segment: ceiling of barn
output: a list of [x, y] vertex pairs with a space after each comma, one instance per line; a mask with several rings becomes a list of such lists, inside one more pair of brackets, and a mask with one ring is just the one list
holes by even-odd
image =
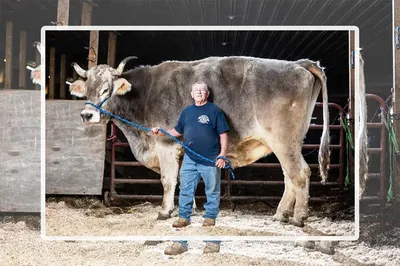
[[[236, 31], [229, 30], [211, 31], [173, 31], [118, 31], [117, 44], [116, 65], [127, 56], [135, 55], [139, 59], [131, 61], [126, 65], [126, 69], [132, 68], [138, 65], [155, 65], [167, 60], [195, 60], [210, 56], [220, 56], [241, 55], [265, 58], [275, 58], [285, 60], [297, 60], [303, 58], [309, 58], [313, 60], [319, 60], [325, 68], [328, 78], [329, 96], [343, 99], [345, 105], [348, 96], [349, 84], [349, 52], [348, 31]], [[67, 54], [67, 76], [72, 77], [74, 68], [70, 67], [70, 62], [78, 62], [82, 67], [87, 68], [88, 60], [89, 31], [48, 31], [46, 35], [46, 62], [48, 67], [50, 60], [49, 47], [56, 47], [56, 57], [60, 58], [60, 54]], [[108, 45], [108, 31], [102, 31], [100, 35], [98, 54], [98, 63], [107, 63]], [[60, 71], [58, 61], [56, 65], [56, 74]]]
[[[354, 25], [360, 27], [360, 43], [363, 48], [365, 63], [367, 87], [368, 92], [378, 92], [384, 90], [386, 95], [390, 93], [390, 89], [392, 85], [392, 0], [235, 0], [117, 0], [94, 0], [92, 25], [281, 25]], [[209, 34], [193, 34], [184, 39], [177, 39], [175, 47], [168, 47], [172, 56], [175, 52], [190, 57], [195, 50], [198, 56], [203, 56], [201, 48], [206, 49], [208, 53], [223, 54], [243, 52], [249, 54], [260, 54], [270, 57], [278, 57], [283, 55], [295, 57], [311, 57], [329, 51], [333, 56], [340, 57], [330, 48], [344, 46], [344, 37], [340, 35], [327, 36], [323, 34], [318, 35], [299, 35], [291, 39], [279, 34], [260, 34], [256, 35], [243, 33]], [[57, 0], [32, 1], [28, 0], [0, 0], [2, 28], [0, 34], [4, 37], [4, 21], [8, 20], [14, 23], [15, 31], [22, 29], [29, 31], [28, 42], [39, 40], [41, 26], [50, 25], [56, 21]], [[70, 0], [70, 8], [69, 25], [77, 25], [81, 24], [82, 0]], [[162, 37], [155, 35], [139, 42], [146, 43], [147, 52], [152, 54], [153, 61], [164, 54], [155, 48]], [[65, 41], [67, 46], [73, 45], [77, 39], [88, 38], [78, 34]], [[136, 36], [132, 41], [133, 48], [138, 40]], [[0, 44], [0, 50], [4, 51], [4, 44]], [[79, 44], [81, 48], [74, 48], [78, 53], [83, 46]], [[123, 56], [117, 54], [117, 61]], [[34, 51], [29, 54], [33, 57]]]

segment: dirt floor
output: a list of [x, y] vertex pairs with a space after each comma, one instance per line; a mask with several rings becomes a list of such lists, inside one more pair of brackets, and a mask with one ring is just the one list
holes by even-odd
[[305, 227], [301, 228], [291, 225], [273, 221], [272, 217], [276, 209], [262, 203], [248, 204], [236, 207], [234, 211], [229, 208], [222, 208], [215, 227], [202, 228], [201, 224], [203, 220], [202, 216], [204, 212], [198, 204], [199, 210], [192, 216], [192, 224], [185, 228], [177, 229], [172, 227], [172, 222], [177, 219], [177, 212], [175, 211], [172, 218], [165, 220], [156, 220], [158, 212], [161, 208], [159, 204], [147, 202], [133, 204], [121, 204], [117, 207], [105, 207], [100, 200], [95, 198], [87, 197], [83, 198], [56, 198], [49, 199], [46, 205], [46, 236], [156, 236], [165, 235], [174, 236], [183, 235], [198, 236], [202, 235], [219, 236], [270, 236], [279, 235], [284, 236], [307, 235], [322, 235], [351, 236], [355, 234], [355, 226], [352, 214], [343, 215], [342, 219], [333, 219], [331, 215], [327, 214], [329, 208], [325, 208], [325, 214], [313, 209]]
[[[172, 242], [163, 242], [145, 246], [144, 241], [131, 242], [127, 241], [95, 242], [83, 241], [45, 241], [40, 238], [39, 228], [40, 224], [39, 217], [31, 217], [9, 218], [5, 217], [0, 223], [0, 265], [134, 265], [277, 265], [293, 266], [298, 265], [327, 265], [331, 266], [342, 265], [387, 265], [391, 266], [400, 265], [400, 228], [394, 229], [383, 234], [375, 235], [375, 238], [386, 239], [386, 243], [381, 242], [379, 246], [364, 241], [340, 242], [335, 246], [334, 254], [328, 255], [313, 249], [302, 247], [293, 242], [243, 241], [228, 241], [222, 243], [220, 253], [203, 255], [202, 250], [205, 244], [201, 241], [189, 241], [189, 252], [176, 256], [163, 255], [163, 250]], [[362, 232], [365, 236], [369, 232]], [[364, 229], [371, 228], [365, 225]]]

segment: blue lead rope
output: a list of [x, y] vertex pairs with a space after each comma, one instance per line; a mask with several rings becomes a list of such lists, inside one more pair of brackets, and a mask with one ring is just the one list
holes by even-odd
[[[231, 172], [232, 179], [236, 179], [233, 171], [231, 167], [231, 161], [225, 156], [218, 156], [215, 161], [214, 161], [199, 154], [194, 151], [188, 147], [169, 133], [165, 130], [161, 128], [159, 128], [159, 132], [160, 131], [167, 135], [171, 138], [176, 142], [195, 155], [199, 157], [208, 162], [215, 164], [217, 159], [223, 159], [229, 164], [225, 166], [225, 169], [227, 169]], [[99, 104], [99, 106], [94, 104], [90, 102], [85, 103], [91, 105], [96, 108], [100, 111], [100, 113], [106, 114], [119, 120], [126, 123], [134, 126], [138, 128], [147, 132], [150, 132], [151, 130], [150, 128], [141, 126], [141, 125], [135, 123], [113, 114], [105, 110], [100, 107], [105, 101], [106, 99]]]

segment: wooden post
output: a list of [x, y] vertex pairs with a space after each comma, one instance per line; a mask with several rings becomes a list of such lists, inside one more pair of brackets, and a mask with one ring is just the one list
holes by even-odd
[[13, 36], [13, 26], [12, 22], [7, 21], [6, 24], [6, 36], [5, 57], [5, 61], [6, 59], [5, 66], [5, 89], [12, 89], [12, 60], [13, 52], [12, 54], [13, 42], [12, 38]]
[[66, 97], [66, 77], [66, 55], [64, 54], [61, 55], [60, 72], [60, 99], [65, 99]]
[[50, 55], [49, 74], [50, 77], [49, 80], [49, 99], [54, 99], [55, 91], [55, 47], [50, 47]]
[[[393, 103], [393, 113], [400, 116], [400, 47], [394, 47], [394, 60], [395, 60], [394, 64], [395, 70], [393, 95], [392, 99]], [[400, 168], [399, 170], [400, 165], [399, 158], [393, 162], [394, 168], [393, 188], [395, 193], [395, 196], [398, 200], [400, 197]], [[394, 30], [393, 34], [395, 34], [395, 38], [399, 37], [398, 41], [400, 41], [400, 28], [397, 36], [396, 32], [398, 27], [400, 27], [400, 0], [394, 0]], [[400, 144], [400, 119], [394, 119], [394, 128], [395, 130], [397, 143]]]
[[69, 19], [69, 0], [58, 0], [57, 17], [57, 25], [63, 26], [64, 25], [68, 25]]
[[109, 32], [108, 47], [108, 51], [107, 64], [112, 67], [115, 67], [115, 61], [116, 49], [116, 45], [117, 37], [115, 32]]
[[[94, 66], [97, 65], [98, 59], [98, 46], [99, 32], [97, 31], [91, 31], [90, 34], [89, 50], [88, 59], [88, 69], [89, 69]], [[82, 7], [82, 22], [81, 20], [82, 25], [90, 25], [92, 20], [92, 4], [86, 1], [84, 1]]]
[[[62, 25], [60, 26], [68, 25], [69, 21], [69, 9], [70, 1], [68, 0], [58, 0], [57, 19], [57, 25]], [[65, 87], [66, 71], [66, 58], [65, 54], [61, 54], [60, 73], [60, 99], [65, 99], [66, 95]], [[53, 90], [51, 85], [50, 87], [50, 92], [49, 97], [55, 98], [54, 97], [54, 78], [53, 80]], [[54, 61], [53, 73], [55, 73], [55, 63]], [[50, 77], [54, 76], [54, 74], [50, 74]]]
[[88, 63], [88, 69], [90, 69], [92, 67], [97, 65], [98, 59], [98, 55], [97, 57], [98, 51], [98, 45], [99, 35], [99, 31], [91, 31], [90, 34], [89, 50]]
[[81, 24], [82, 25], [89, 25], [91, 24], [92, 16], [92, 5], [89, 3], [85, 1], [83, 1], [82, 9]]
[[[349, 57], [351, 61], [349, 63], [350, 76], [349, 93], [349, 118], [350, 124], [349, 126], [351, 135], [354, 143], [355, 137], [355, 127], [354, 129], [355, 123], [355, 68], [353, 62], [355, 65], [355, 31], [349, 31]], [[354, 153], [349, 146], [349, 161], [352, 162], [349, 166], [349, 175], [350, 180], [355, 180], [354, 175]]]
[[20, 34], [20, 45], [19, 64], [19, 88], [24, 88], [25, 90], [26, 84], [26, 31], [21, 31]]

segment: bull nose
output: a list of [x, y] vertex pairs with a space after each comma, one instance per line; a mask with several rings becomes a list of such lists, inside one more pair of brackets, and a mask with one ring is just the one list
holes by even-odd
[[93, 116], [93, 114], [89, 113], [81, 113], [81, 116], [83, 120], [83, 121], [87, 122], [85, 121], [90, 121], [90, 120]]

